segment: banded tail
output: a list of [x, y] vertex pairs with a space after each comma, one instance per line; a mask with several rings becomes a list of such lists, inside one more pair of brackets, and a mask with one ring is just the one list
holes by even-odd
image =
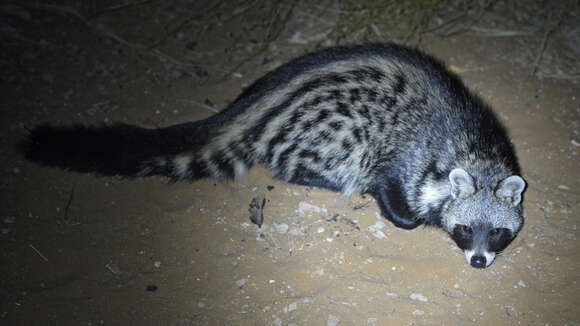
[[26, 159], [48, 166], [61, 168], [67, 170], [109, 176], [133, 177], [158, 175], [167, 176], [176, 181], [187, 179], [193, 180], [209, 176], [197, 156], [199, 151], [212, 137], [219, 125], [201, 121], [155, 129], [148, 129], [120, 123], [102, 126], [72, 126], [64, 127], [40, 126], [33, 129], [21, 147]]

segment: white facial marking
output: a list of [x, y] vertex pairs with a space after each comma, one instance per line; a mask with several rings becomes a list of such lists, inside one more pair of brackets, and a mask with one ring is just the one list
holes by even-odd
[[[483, 255], [486, 259], [486, 267], [487, 267], [494, 261], [496, 254], [493, 252], [484, 251], [483, 254]], [[471, 258], [475, 255], [475, 251], [473, 250], [465, 250], [464, 253], [468, 264], [471, 265]]]
[[475, 252], [474, 250], [465, 250], [464, 253], [468, 264], [470, 265], [471, 263], [471, 259]]
[[486, 251], [483, 253], [486, 259], [486, 267], [487, 267], [494, 261], [496, 254], [493, 252], [488, 252]]

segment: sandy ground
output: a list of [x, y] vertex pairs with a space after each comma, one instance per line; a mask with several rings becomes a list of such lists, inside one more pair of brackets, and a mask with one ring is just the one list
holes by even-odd
[[[284, 48], [272, 46], [263, 54], [242, 64], [238, 53], [250, 53], [256, 42], [237, 28], [235, 19], [228, 25], [205, 29], [207, 34], [190, 43], [188, 32], [173, 36], [166, 52], [178, 57], [189, 56], [191, 65], [181, 66], [164, 57], [119, 42], [89, 28], [75, 17], [34, 13], [35, 18], [20, 25], [22, 40], [11, 39], [10, 57], [4, 55], [1, 84], [0, 193], [0, 325], [469, 325], [580, 325], [580, 246], [578, 239], [580, 220], [580, 86], [577, 80], [538, 79], [517, 62], [522, 49], [512, 38], [461, 36], [424, 40], [422, 47], [454, 66], [466, 83], [493, 106], [514, 140], [528, 187], [524, 198], [525, 226], [511, 246], [486, 270], [472, 269], [454, 243], [440, 230], [420, 227], [412, 231], [399, 230], [381, 218], [373, 198], [362, 196], [345, 197], [327, 190], [284, 184], [263, 167], [256, 167], [238, 182], [204, 181], [172, 184], [161, 178], [130, 180], [97, 177], [41, 167], [23, 160], [13, 147], [26, 135], [26, 128], [39, 123], [65, 124], [122, 121], [149, 127], [163, 126], [207, 117], [236, 97], [244, 86], [275, 66], [304, 52], [306, 47], [295, 42]], [[248, 210], [251, 199], [261, 194], [266, 195], [265, 221], [261, 229], [250, 222]], [[124, 38], [147, 37], [147, 26], [139, 30], [127, 29]], [[248, 37], [248, 46], [239, 48], [240, 33]], [[125, 23], [140, 19], [144, 10], [126, 18]], [[228, 78], [219, 78], [230, 69], [236, 70]], [[108, 25], [123, 30], [111, 17]]]

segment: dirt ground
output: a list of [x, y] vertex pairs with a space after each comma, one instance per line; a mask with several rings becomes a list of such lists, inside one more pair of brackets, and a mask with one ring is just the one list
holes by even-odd
[[[399, 230], [382, 218], [372, 197], [356, 195], [348, 198], [326, 190], [290, 185], [277, 180], [263, 167], [254, 168], [238, 182], [203, 181], [172, 184], [161, 178], [126, 180], [77, 174], [27, 163], [14, 148], [26, 136], [26, 129], [40, 123], [62, 124], [122, 121], [148, 127], [164, 126], [204, 118], [223, 108], [256, 78], [280, 64], [318, 46], [333, 45], [319, 37], [312, 26], [319, 18], [318, 27], [337, 23], [331, 9], [327, 18], [307, 16], [308, 8], [297, 8], [275, 40], [264, 45], [263, 30], [247, 22], [251, 9], [242, 16], [237, 6], [221, 6], [214, 17], [194, 17], [181, 26], [167, 24], [189, 16], [168, 5], [161, 9], [148, 3], [104, 13], [85, 20], [63, 6], [15, 7], [0, 10], [2, 49], [0, 143], [0, 325], [467, 325], [580, 325], [580, 244], [578, 240], [580, 221], [580, 79], [532, 76], [530, 66], [522, 63], [529, 48], [523, 36], [484, 36], [475, 33], [423, 38], [420, 47], [445, 61], [494, 108], [513, 138], [528, 187], [524, 197], [525, 225], [516, 240], [485, 270], [472, 269], [451, 239], [440, 230], [421, 227], [411, 231]], [[260, 228], [250, 222], [248, 208], [253, 198], [265, 194], [264, 225]], [[554, 33], [549, 48], [566, 47], [565, 35], [560, 44]], [[159, 46], [143, 47], [157, 40]]]

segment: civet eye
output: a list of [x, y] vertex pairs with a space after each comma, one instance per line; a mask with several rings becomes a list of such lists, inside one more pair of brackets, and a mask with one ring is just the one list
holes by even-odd
[[491, 229], [490, 234], [491, 236], [495, 236], [499, 234], [501, 231], [501, 229], [500, 228], [496, 228], [492, 230]]
[[467, 234], [471, 235], [472, 233], [472, 229], [469, 227], [465, 225], [462, 226], [462, 231]]

